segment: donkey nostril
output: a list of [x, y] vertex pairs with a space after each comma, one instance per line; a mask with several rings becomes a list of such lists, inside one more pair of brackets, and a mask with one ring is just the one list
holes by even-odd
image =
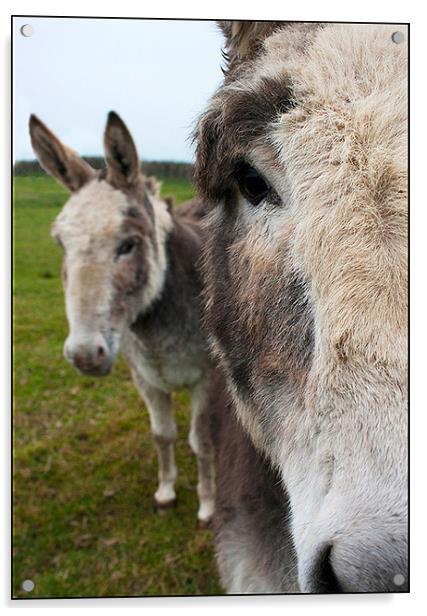
[[313, 591], [319, 593], [338, 593], [342, 592], [338, 580], [331, 563], [331, 559], [332, 545], [330, 545], [325, 547], [319, 556], [312, 573], [313, 577]]
[[105, 350], [103, 347], [99, 346], [97, 350], [97, 354], [98, 358], [102, 358], [106, 355]]

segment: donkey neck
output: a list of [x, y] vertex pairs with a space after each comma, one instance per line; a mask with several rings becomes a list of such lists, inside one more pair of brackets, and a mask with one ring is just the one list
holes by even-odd
[[141, 310], [129, 329], [142, 340], [160, 336], [164, 337], [171, 329], [183, 333], [198, 326], [199, 318], [199, 302], [198, 297], [201, 290], [201, 280], [198, 267], [202, 239], [200, 223], [193, 221], [184, 221], [172, 213], [172, 227], [166, 239], [165, 246], [166, 259], [163, 285], [160, 292], [148, 307]]

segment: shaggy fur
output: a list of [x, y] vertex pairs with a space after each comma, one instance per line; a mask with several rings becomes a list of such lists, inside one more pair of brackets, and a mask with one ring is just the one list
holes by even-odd
[[[223, 516], [217, 524], [218, 560], [225, 585], [230, 592], [290, 591], [286, 578], [277, 578], [277, 542], [270, 537], [292, 535], [297, 564], [299, 587], [303, 592], [372, 591], [399, 591], [407, 589], [407, 349], [407, 190], [406, 45], [391, 42], [395, 26], [268, 24], [241, 23], [224, 25], [229, 64], [224, 83], [212, 99], [197, 128], [196, 177], [200, 195], [211, 203], [208, 240], [205, 250], [205, 318], [214, 351], [227, 377], [236, 415], [254, 445], [277, 471], [289, 499], [291, 516], [280, 500], [270, 506], [269, 539], [262, 542], [262, 525], [254, 525], [249, 536], [246, 530], [244, 505], [236, 506], [232, 523]], [[253, 167], [269, 186], [269, 192], [257, 206], [249, 202], [240, 191], [238, 171], [243, 162]], [[247, 479], [248, 468], [242, 462], [239, 477], [218, 485], [218, 499], [226, 503]], [[264, 549], [263, 565], [252, 559], [244, 542]], [[282, 554], [284, 571], [290, 562], [289, 546], [284, 540]], [[406, 580], [400, 587], [393, 582], [398, 573]], [[218, 457], [218, 475], [227, 471]], [[225, 543], [237, 546], [231, 555]], [[283, 519], [273, 513], [283, 507]]]
[[242, 430], [234, 414], [232, 402], [223, 389], [224, 375], [218, 369], [212, 378], [209, 391], [210, 413], [215, 451], [215, 462], [218, 469], [214, 524], [217, 556], [223, 585], [230, 593], [251, 592], [274, 592], [285, 585], [291, 591], [298, 591], [292, 541], [288, 526], [282, 522], [289, 513], [289, 505], [286, 493], [282, 488], [280, 477], [265, 458], [253, 448], [249, 438]]

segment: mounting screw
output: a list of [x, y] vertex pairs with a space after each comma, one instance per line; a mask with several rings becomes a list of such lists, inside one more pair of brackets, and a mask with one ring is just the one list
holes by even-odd
[[391, 36], [392, 41], [396, 44], [400, 44], [405, 41], [405, 36], [403, 32], [399, 31], [395, 31]]
[[30, 37], [32, 36], [34, 32], [34, 28], [29, 24], [24, 24], [20, 29], [21, 34], [25, 37]]
[[401, 586], [403, 585], [405, 581], [405, 577], [401, 574], [396, 574], [393, 579], [393, 583], [397, 586]]
[[29, 579], [27, 579], [23, 581], [22, 586], [22, 590], [26, 592], [30, 592], [34, 589], [35, 585], [33, 581]]

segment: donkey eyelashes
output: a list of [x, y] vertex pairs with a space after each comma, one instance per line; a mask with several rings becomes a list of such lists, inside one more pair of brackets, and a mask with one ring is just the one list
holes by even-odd
[[237, 169], [235, 173], [235, 177], [241, 193], [252, 205], [256, 206], [268, 196], [271, 191], [271, 187], [269, 185], [256, 169], [247, 163], [242, 163]]
[[129, 255], [133, 250], [137, 243], [137, 240], [134, 238], [127, 238], [120, 243], [116, 251], [116, 258], [123, 256]]

